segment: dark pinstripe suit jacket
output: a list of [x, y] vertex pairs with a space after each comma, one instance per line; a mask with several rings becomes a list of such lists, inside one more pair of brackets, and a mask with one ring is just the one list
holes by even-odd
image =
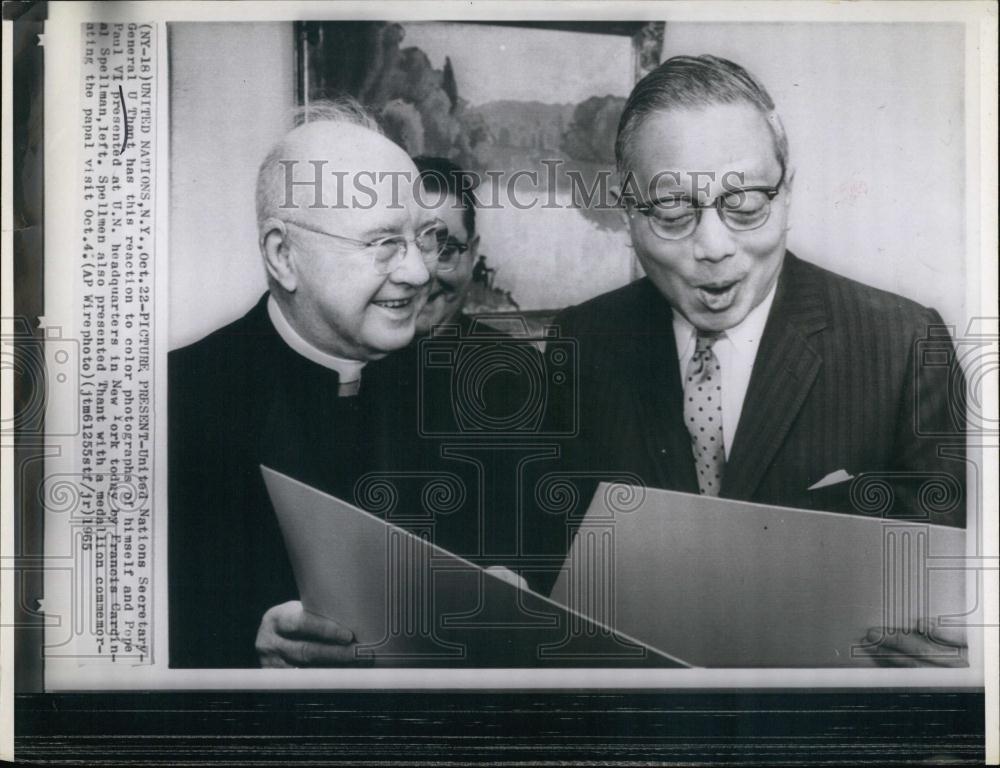
[[[838, 276], [787, 253], [722, 482], [721, 496], [776, 505], [885, 516], [964, 526], [964, 381], [940, 315], [909, 300]], [[555, 320], [564, 337], [576, 339], [580, 369], [577, 389], [579, 435], [564, 444], [564, 469], [590, 474], [594, 481], [624, 472], [637, 476], [647, 486], [698, 493], [689, 435], [682, 420], [682, 385], [669, 305], [648, 279], [643, 279], [565, 311]], [[857, 479], [818, 490], [807, 490], [827, 475], [842, 469]], [[579, 493], [584, 500], [591, 498], [586, 488]]]

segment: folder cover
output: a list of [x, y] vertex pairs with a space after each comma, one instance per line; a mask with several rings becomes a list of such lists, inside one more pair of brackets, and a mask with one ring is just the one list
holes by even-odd
[[[601, 483], [577, 532], [566, 563], [551, 595], [557, 602], [699, 667], [794, 667], [871, 666], [880, 646], [864, 640], [870, 627], [909, 632], [920, 617], [960, 626], [965, 612], [965, 530], [938, 525], [769, 506], [689, 494]], [[943, 646], [942, 655], [958, 653]]]
[[465, 667], [675, 667], [687, 665], [678, 659], [627, 637], [533, 592], [510, 583], [420, 537], [265, 466], [260, 467], [278, 518], [305, 609], [330, 618], [355, 631], [358, 658], [382, 666]]

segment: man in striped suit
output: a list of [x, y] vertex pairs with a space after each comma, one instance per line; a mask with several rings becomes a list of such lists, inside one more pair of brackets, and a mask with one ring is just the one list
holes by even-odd
[[[591, 475], [578, 494], [585, 504], [598, 480], [628, 472], [648, 486], [776, 505], [965, 526], [965, 448], [962, 379], [949, 338], [936, 311], [821, 269], [787, 251], [786, 239], [793, 181], [787, 138], [770, 96], [746, 69], [724, 59], [702, 56], [672, 58], [642, 80], [630, 94], [619, 124], [616, 153], [631, 241], [647, 277], [563, 312], [556, 320], [564, 337], [577, 340], [579, 364], [579, 435], [564, 445], [566, 464]], [[566, 543], [566, 521], [540, 514], [533, 524], [547, 528], [554, 556]]]

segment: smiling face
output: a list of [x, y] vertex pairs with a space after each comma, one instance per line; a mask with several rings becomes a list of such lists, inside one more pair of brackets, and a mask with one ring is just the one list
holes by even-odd
[[[293, 157], [303, 158], [296, 169], [296, 180], [313, 178], [309, 160], [330, 158], [327, 167], [346, 172], [341, 186], [328, 174], [323, 196], [324, 208], [311, 208], [313, 188], [307, 186], [304, 205], [300, 187], [296, 189], [296, 204], [292, 209], [276, 211], [277, 218], [329, 233], [365, 242], [400, 233], [411, 240], [404, 258], [386, 275], [379, 274], [372, 262], [372, 249], [362, 249], [316, 232], [292, 225], [273, 224], [266, 237], [279, 236], [284, 260], [276, 271], [264, 245], [270, 275], [281, 284], [279, 303], [295, 330], [317, 348], [340, 357], [357, 360], [373, 360], [411, 343], [416, 319], [426, 298], [431, 275], [412, 239], [417, 231], [434, 221], [434, 214], [415, 205], [411, 187], [417, 171], [407, 155], [397, 146], [373, 132], [351, 126], [338, 126], [335, 138], [316, 130]], [[381, 183], [373, 183], [370, 168], [383, 173]], [[338, 188], [345, 193], [342, 207], [337, 198]], [[337, 157], [331, 158], [330, 146], [337, 147]]]
[[[478, 236], [470, 238], [463, 219], [463, 209], [454, 195], [446, 194], [442, 204], [429, 212], [445, 223], [449, 232], [449, 240], [453, 239], [459, 243], [470, 245], [464, 253], [453, 256], [457, 266], [453, 271], [436, 273], [427, 302], [417, 319], [417, 333], [429, 333], [433, 326], [448, 323], [454, 320], [461, 310], [471, 285], [472, 269], [477, 256]], [[443, 195], [428, 193], [427, 198], [435, 201]]]
[[[732, 232], [713, 209], [702, 210], [698, 228], [686, 238], [668, 241], [655, 235], [644, 215], [634, 211], [630, 215], [631, 240], [645, 272], [672, 306], [700, 330], [716, 332], [737, 326], [766, 296], [776, 281], [784, 256], [791, 179], [787, 175], [777, 196], [773, 199], [769, 218], [759, 229]], [[723, 104], [694, 109], [671, 109], [647, 117], [634, 134], [631, 152], [635, 185], [645, 198], [683, 194], [703, 204], [712, 202], [729, 187], [776, 186], [783, 172], [775, 150], [774, 141], [765, 118], [752, 105]]]

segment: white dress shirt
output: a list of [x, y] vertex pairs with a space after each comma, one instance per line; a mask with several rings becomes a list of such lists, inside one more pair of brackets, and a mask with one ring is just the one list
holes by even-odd
[[339, 374], [339, 396], [350, 396], [356, 394], [359, 390], [362, 370], [366, 363], [339, 357], [320, 350], [301, 337], [288, 321], [273, 296], [269, 296], [267, 304], [269, 317], [280, 337], [295, 351], [307, 359]]
[[[723, 438], [726, 457], [728, 459], [742, 410], [746, 393], [761, 339], [775, 294], [776, 282], [762, 302], [748, 314], [741, 323], [725, 331], [717, 340], [712, 348], [720, 364], [722, 383]], [[675, 310], [673, 314], [673, 325], [682, 382], [688, 364], [695, 352], [697, 331], [689, 321]]]

